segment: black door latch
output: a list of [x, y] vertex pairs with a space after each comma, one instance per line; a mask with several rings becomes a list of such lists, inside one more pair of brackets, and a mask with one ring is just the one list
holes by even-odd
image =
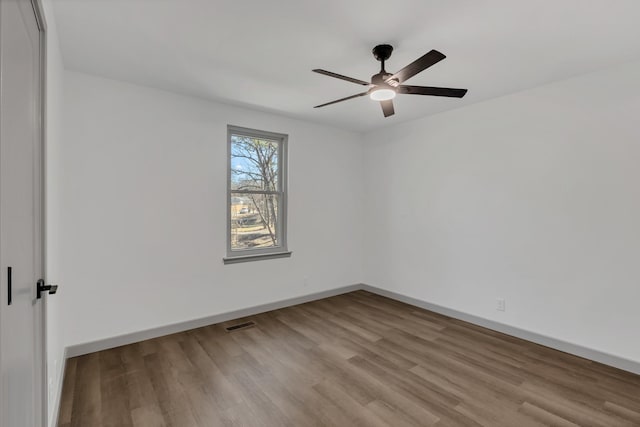
[[45, 285], [45, 283], [43, 279], [39, 279], [36, 284], [37, 298], [40, 299], [41, 297], [41, 293], [44, 292], [48, 291], [49, 294], [56, 294], [58, 287], [58, 285]]

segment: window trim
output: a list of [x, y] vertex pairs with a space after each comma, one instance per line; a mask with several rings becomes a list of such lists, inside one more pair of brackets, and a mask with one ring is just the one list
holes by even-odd
[[[287, 219], [288, 173], [288, 135], [284, 134], [241, 127], [233, 125], [227, 125], [227, 200], [226, 243], [227, 247], [226, 256], [222, 260], [227, 264], [291, 256], [287, 243]], [[279, 243], [278, 247], [237, 250], [232, 250], [231, 241], [231, 202], [233, 193], [260, 194], [275, 194], [279, 195], [278, 215], [276, 227], [276, 234]], [[232, 190], [231, 181], [232, 135], [237, 135], [278, 141], [278, 191], [240, 190]]]

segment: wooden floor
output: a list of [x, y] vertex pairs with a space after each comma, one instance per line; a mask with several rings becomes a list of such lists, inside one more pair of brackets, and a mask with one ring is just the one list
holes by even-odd
[[[247, 426], [506, 426], [640, 426], [640, 376], [635, 375], [365, 292], [357, 292], [134, 344], [68, 360], [58, 426], [174, 426], [178, 427], [242, 425]], [[224, 327], [251, 319], [257, 326], [228, 333]]]

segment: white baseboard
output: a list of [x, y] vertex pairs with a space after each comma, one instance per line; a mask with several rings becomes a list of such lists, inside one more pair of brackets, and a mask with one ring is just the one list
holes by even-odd
[[66, 356], [70, 358], [82, 355], [138, 342], [145, 340], [176, 333], [257, 314], [330, 297], [362, 289], [362, 285], [356, 284], [291, 298], [259, 305], [205, 317], [149, 329], [85, 343], [70, 346], [66, 348]]
[[640, 362], [632, 360], [558, 339], [512, 326], [431, 303], [394, 292], [363, 284], [361, 289], [408, 304], [480, 326], [503, 333], [561, 351], [614, 367], [640, 375]]
[[364, 284], [356, 284], [251, 307], [155, 328], [66, 347], [64, 351], [63, 369], [54, 403], [53, 426], [57, 421], [66, 364], [66, 359], [162, 336], [249, 316], [342, 294], [359, 290], [365, 290], [395, 300], [516, 337], [637, 374], [640, 374], [640, 362], [635, 361], [544, 335], [434, 304], [401, 294]]

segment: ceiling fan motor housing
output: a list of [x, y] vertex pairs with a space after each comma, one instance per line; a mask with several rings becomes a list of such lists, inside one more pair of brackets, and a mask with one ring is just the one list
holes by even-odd
[[393, 75], [384, 71], [379, 73], [372, 76], [371, 79], [371, 83], [372, 85], [381, 86], [386, 86], [390, 85], [386, 82], [386, 80]]

